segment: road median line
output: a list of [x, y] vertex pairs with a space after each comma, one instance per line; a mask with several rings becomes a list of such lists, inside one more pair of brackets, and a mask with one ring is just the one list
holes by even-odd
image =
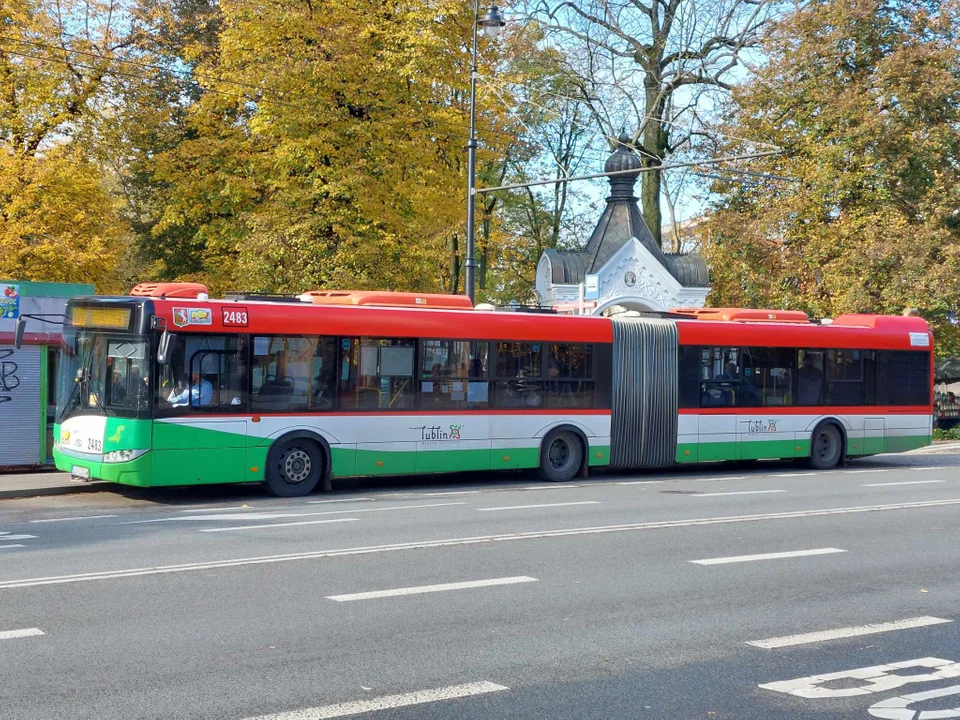
[[56, 576], [0, 581], [0, 590], [64, 584], [142, 576], [166, 574], [242, 566], [383, 553], [407, 550], [461, 546], [491, 543], [635, 531], [756, 522], [760, 521], [880, 512], [960, 505], [960, 498], [903, 503], [808, 510], [736, 516], [697, 518], [692, 519], [573, 528], [408, 542], [392, 544], [229, 559], [223, 560]]

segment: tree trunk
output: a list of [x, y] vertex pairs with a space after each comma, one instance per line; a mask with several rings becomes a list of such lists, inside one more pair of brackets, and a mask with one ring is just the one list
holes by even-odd
[[[661, 83], [659, 78], [648, 74], [645, 83], [645, 93], [647, 118], [644, 129], [642, 146], [645, 154], [642, 158], [643, 167], [651, 167], [661, 165], [668, 138], [659, 120], [663, 115], [665, 108], [665, 98], [661, 97]], [[662, 218], [660, 203], [661, 184], [662, 179], [660, 170], [646, 172], [642, 173], [641, 205], [643, 217], [657, 245], [662, 247], [662, 238], [661, 234]]]
[[459, 239], [457, 233], [452, 233], [448, 244], [449, 248], [450, 262], [450, 273], [449, 290], [450, 294], [458, 294], [460, 270], [459, 247]]

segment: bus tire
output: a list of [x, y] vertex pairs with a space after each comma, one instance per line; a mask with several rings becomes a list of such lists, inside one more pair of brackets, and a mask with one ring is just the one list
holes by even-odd
[[827, 422], [819, 425], [815, 428], [811, 438], [811, 453], [809, 463], [812, 468], [820, 470], [832, 469], [840, 463], [843, 457], [843, 435], [838, 426], [832, 422]]
[[541, 446], [538, 475], [544, 480], [552, 482], [565, 482], [573, 479], [580, 471], [583, 463], [584, 451], [583, 443], [576, 433], [561, 430], [550, 433], [544, 440]]
[[279, 497], [294, 497], [305, 496], [314, 490], [322, 478], [324, 470], [324, 456], [322, 450], [313, 440], [303, 437], [293, 437], [275, 442], [268, 453], [267, 465], [264, 484], [271, 493]]

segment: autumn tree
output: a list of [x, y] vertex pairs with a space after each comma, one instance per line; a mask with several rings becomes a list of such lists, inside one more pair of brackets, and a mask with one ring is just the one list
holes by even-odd
[[785, 153], [753, 163], [750, 170], [788, 179], [716, 187], [720, 194], [704, 240], [704, 251], [713, 271], [712, 303], [756, 307], [798, 307], [823, 318], [846, 312], [897, 313], [914, 306], [934, 324], [942, 352], [957, 352], [956, 329], [946, 319], [960, 302], [960, 58], [958, 6], [946, 0], [905, 3], [889, 0], [813, 0], [777, 24], [763, 43], [767, 61], [754, 79], [738, 89], [727, 129], [735, 135], [761, 139], [784, 147]]
[[59, 0], [53, 3], [37, 3], [30, 0], [4, 0], [0, 7], [0, 249], [0, 275], [34, 280], [95, 282], [102, 289], [112, 289], [116, 282], [114, 270], [124, 244], [124, 227], [107, 181], [91, 150], [97, 141], [96, 118], [104, 98], [110, 91], [110, 65], [130, 44], [130, 37], [113, 14], [114, 3], [95, 0]]
[[[773, 0], [527, 0], [528, 14], [543, 23], [567, 51], [572, 69], [580, 79], [578, 96], [585, 101], [605, 135], [615, 139], [623, 129], [628, 132], [646, 167], [660, 167], [677, 151], [688, 148], [697, 138], [683, 127], [697, 124], [698, 116], [688, 111], [709, 112], [715, 102], [704, 93], [729, 90], [745, 52], [755, 46], [765, 23], [779, 3]], [[661, 241], [661, 191], [663, 172], [655, 169], [642, 174], [641, 202], [644, 218], [656, 241]]]

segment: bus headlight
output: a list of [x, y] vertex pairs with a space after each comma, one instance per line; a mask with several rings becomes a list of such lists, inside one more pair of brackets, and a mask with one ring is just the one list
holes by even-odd
[[116, 450], [108, 452], [103, 455], [103, 462], [108, 463], [112, 463], [127, 462], [136, 458], [146, 453], [148, 450]]

